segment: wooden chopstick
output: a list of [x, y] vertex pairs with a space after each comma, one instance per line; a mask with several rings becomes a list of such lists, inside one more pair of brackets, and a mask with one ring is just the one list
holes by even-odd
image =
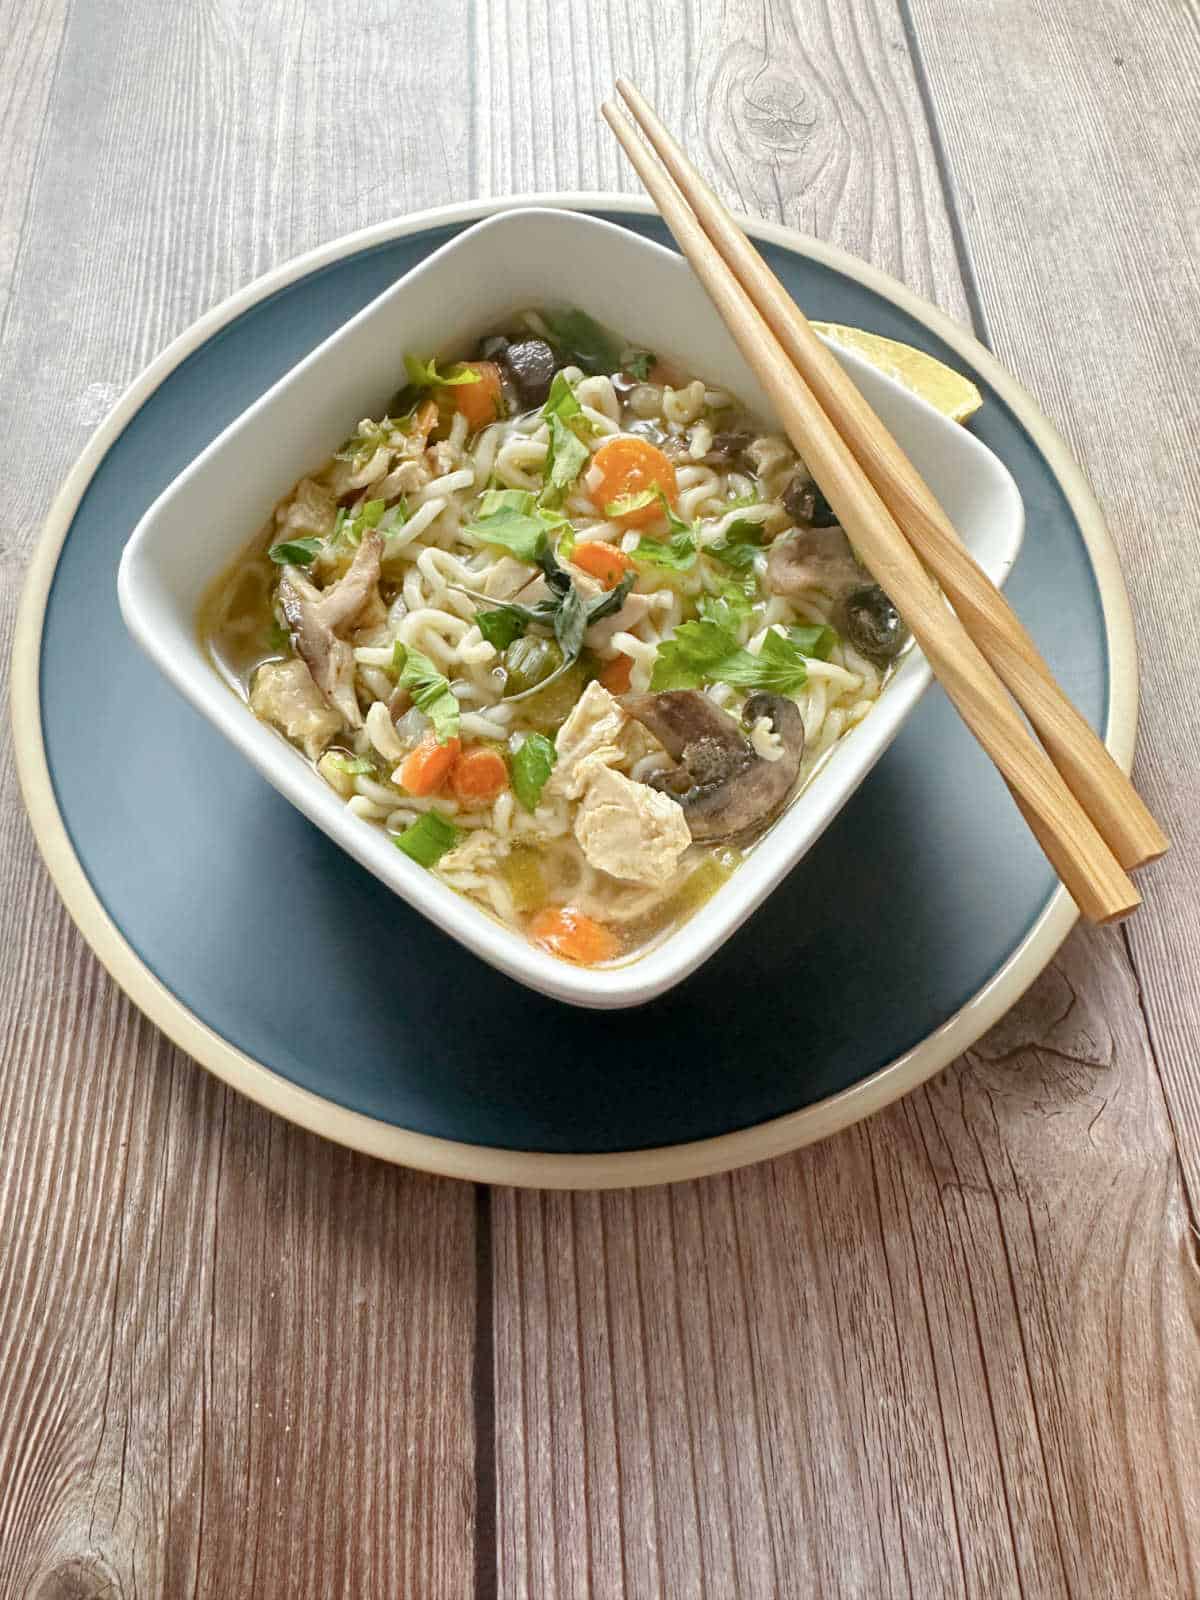
[[977, 646], [1024, 711], [1063, 778], [1121, 864], [1130, 870], [1162, 855], [1170, 843], [1130, 781], [1089, 724], [1067, 698], [1011, 606], [971, 556], [931, 490], [841, 365], [637, 89], [622, 78], [616, 87], [703, 228], [805, 380], [904, 533], [953, 606]]
[[1083, 914], [1096, 923], [1127, 916], [1140, 902], [1135, 888], [1041, 747], [1032, 739], [1000, 683], [943, 597], [849, 448], [681, 194], [620, 109], [607, 101], [601, 110], [759, 380], [784, 427], [869, 570], [893, 600], [961, 716], [1003, 776], [1036, 838]]

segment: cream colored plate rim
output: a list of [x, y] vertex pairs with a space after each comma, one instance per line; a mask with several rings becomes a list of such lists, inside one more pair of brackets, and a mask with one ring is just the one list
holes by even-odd
[[[475, 221], [511, 207], [532, 205], [653, 215], [649, 201], [617, 192], [532, 193], [428, 209], [343, 236], [267, 272], [206, 313], [173, 341], [128, 388], [90, 440], [53, 502], [27, 574], [14, 637], [11, 692], [17, 771], [37, 844], [70, 914], [101, 962], [134, 1003], [181, 1048], [234, 1089], [299, 1126], [367, 1154], [435, 1174], [501, 1185], [580, 1189], [637, 1186], [691, 1179], [769, 1159], [840, 1131], [907, 1093], [955, 1059], [1005, 1013], [1049, 963], [1079, 915], [1061, 887], [1004, 966], [950, 1019], [921, 1043], [859, 1083], [808, 1107], [740, 1131], [682, 1144], [606, 1154], [556, 1154], [473, 1145], [413, 1132], [336, 1105], [290, 1082], [229, 1043], [192, 1013], [144, 964], [106, 913], [75, 854], [57, 806], [46, 760], [40, 714], [39, 671], [44, 614], [57, 560], [78, 505], [103, 458], [144, 402], [188, 355], [241, 313], [305, 275], [366, 248], [438, 227]], [[1138, 674], [1132, 615], [1117, 551], [1097, 502], [1064, 440], [1027, 393], [967, 330], [893, 278], [846, 252], [783, 226], [740, 217], [750, 235], [831, 267], [871, 289], [920, 321], [975, 368], [1012, 409], [1049, 463], [1077, 518], [1099, 586], [1110, 658], [1107, 745], [1127, 773], [1131, 769], [1137, 722]]]

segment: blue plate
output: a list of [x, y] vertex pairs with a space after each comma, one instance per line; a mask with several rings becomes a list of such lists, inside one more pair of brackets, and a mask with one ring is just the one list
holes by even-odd
[[[1002, 970], [1044, 914], [1056, 884], [1000, 781], [935, 686], [855, 798], [791, 877], [706, 967], [666, 997], [630, 1013], [583, 1013], [522, 990], [435, 930], [291, 809], [157, 674], [124, 632], [114, 584], [121, 547], [151, 501], [228, 422], [331, 331], [465, 225], [462, 220], [345, 250], [264, 298], [194, 345], [114, 437], [70, 519], [45, 602], [38, 683], [46, 765], [77, 863], [122, 940], [184, 1010], [248, 1059], [330, 1104], [328, 1131], [360, 1143], [336, 1122], [335, 1105], [399, 1130], [476, 1147], [580, 1155], [637, 1151], [717, 1138], [765, 1124], [852, 1088], [928, 1040]], [[1007, 592], [1068, 692], [1096, 727], [1106, 730], [1110, 667], [1105, 614], [1089, 548], [1058, 469], [996, 386], [996, 367], [982, 356], [973, 374], [986, 400], [971, 426], [1012, 471], [1024, 497], [1029, 532]], [[919, 346], [962, 369], [968, 340], [942, 341], [918, 307], [809, 254], [776, 231], [761, 245], [771, 266], [811, 317], [862, 326]], [[669, 244], [659, 219], [614, 206], [595, 213]], [[483, 1153], [454, 1168], [497, 1176]], [[217, 508], [197, 507], [197, 538]], [[325, 1126], [309, 1102], [308, 1124]]]

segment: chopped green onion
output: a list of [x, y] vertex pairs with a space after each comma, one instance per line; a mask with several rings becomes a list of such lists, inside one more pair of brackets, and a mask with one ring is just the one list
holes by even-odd
[[269, 553], [270, 559], [280, 565], [306, 566], [312, 564], [322, 547], [322, 539], [315, 537], [309, 537], [300, 540], [282, 542], [270, 548]]
[[337, 770], [349, 776], [378, 776], [378, 770], [374, 762], [364, 757], [349, 757], [337, 752], [330, 752], [325, 759]]
[[445, 816], [436, 810], [427, 812], [400, 834], [393, 837], [394, 845], [420, 865], [429, 869], [458, 842], [459, 832]]

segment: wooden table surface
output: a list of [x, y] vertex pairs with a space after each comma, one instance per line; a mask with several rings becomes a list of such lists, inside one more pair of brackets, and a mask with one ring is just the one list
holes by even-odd
[[904, 1101], [834, 1140], [766, 1166], [670, 1189], [600, 1195], [490, 1191], [393, 1170], [296, 1131], [221, 1087], [140, 1019], [77, 936], [34, 851], [4, 738], [0, 794], [0, 1600], [102, 1597], [552, 1597], [998, 1596], [1163, 1597], [1196, 1593], [1200, 1561], [1200, 1306], [1195, 1208], [1200, 1191], [1200, 795], [1198, 750], [1200, 21], [1194, 0], [590, 0], [443, 0], [423, 7], [324, 0], [0, 0], [0, 636], [10, 638], [20, 577], [54, 489], [116, 395], [170, 338], [254, 274], [345, 231], [429, 204], [536, 189], [634, 187], [595, 109], [618, 70], [638, 78], [731, 202], [857, 251], [976, 329], [1062, 428], [1097, 489], [1124, 557], [1144, 655], [1139, 782], [1177, 842], [1143, 880], [1149, 903], [1126, 929], [1076, 933], [1018, 1008], [960, 1062]]

